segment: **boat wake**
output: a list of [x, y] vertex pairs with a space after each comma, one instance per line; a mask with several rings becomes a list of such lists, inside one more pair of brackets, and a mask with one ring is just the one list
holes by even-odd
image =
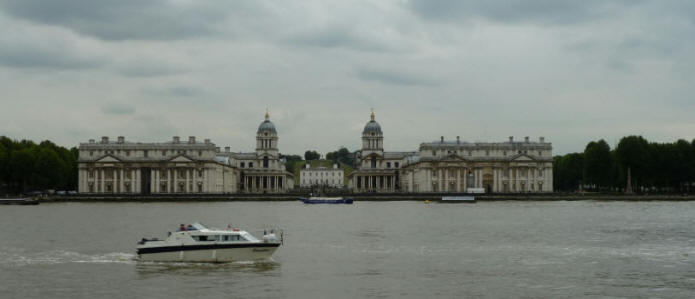
[[73, 251], [55, 250], [44, 252], [31, 253], [18, 250], [2, 250], [0, 253], [0, 265], [15, 266], [44, 265], [74, 263], [101, 263], [136, 264], [135, 254], [128, 253], [116, 252], [101, 254], [85, 254]]

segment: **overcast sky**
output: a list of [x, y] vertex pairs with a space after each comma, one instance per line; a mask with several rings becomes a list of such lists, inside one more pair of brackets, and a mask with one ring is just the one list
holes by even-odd
[[253, 151], [255, 134], [267, 107], [279, 132], [281, 153], [302, 153], [309, 148], [324, 153], [344, 146], [353, 151], [361, 146], [360, 135], [372, 107], [383, 130], [385, 150], [417, 150], [419, 143], [458, 136], [467, 141], [506, 141], [509, 135], [519, 139], [544, 137], [553, 144], [555, 154], [582, 151], [588, 141], [603, 138], [612, 146], [623, 135], [639, 134], [652, 141], [670, 142], [680, 138], [695, 139], [695, 1], [574, 1], [540, 0], [473, 1], [449, 0], [317, 1], [89, 0], [0, 0], [0, 134], [16, 139], [51, 140], [68, 148], [92, 138], [126, 136], [127, 141], [169, 141], [172, 136], [209, 138], [219, 146], [231, 146], [234, 151]]

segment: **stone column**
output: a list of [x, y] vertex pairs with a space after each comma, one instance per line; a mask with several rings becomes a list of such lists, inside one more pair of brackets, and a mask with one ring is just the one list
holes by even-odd
[[185, 180], [186, 178], [185, 185], [185, 189], [184, 189], [186, 193], [191, 193], [191, 183], [191, 169], [189, 168], [185, 168], [185, 173], [186, 175]]
[[177, 168], [173, 168], [172, 175], [173, 173], [173, 193], [177, 193], [178, 191], [178, 175], [179, 169]]
[[462, 183], [463, 185], [461, 190], [462, 192], [466, 192], [467, 188], [467, 179], [468, 169], [464, 167], [462, 170], [463, 172], [463, 176]]
[[139, 168], [138, 167], [135, 171], [135, 184], [134, 189], [137, 191], [135, 192], [139, 194], [142, 192], [141, 187], [141, 169]]

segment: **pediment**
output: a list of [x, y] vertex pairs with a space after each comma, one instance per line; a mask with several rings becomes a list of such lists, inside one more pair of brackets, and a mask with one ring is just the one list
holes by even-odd
[[464, 161], [466, 161], [466, 159], [461, 156], [457, 154], [453, 154], [453, 153], [446, 156], [446, 160]]
[[180, 155], [175, 157], [174, 157], [169, 160], [171, 162], [194, 162], [193, 160], [184, 155]]
[[515, 156], [510, 160], [515, 161], [534, 161], [536, 160], [526, 154], [519, 154]]
[[96, 160], [95, 162], [103, 163], [116, 162], [121, 162], [121, 160], [109, 154], [110, 155], [106, 155]]

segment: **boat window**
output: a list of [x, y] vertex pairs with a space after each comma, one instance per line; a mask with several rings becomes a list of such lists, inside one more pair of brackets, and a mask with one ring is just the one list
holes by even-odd
[[200, 235], [196, 236], [190, 236], [196, 241], [219, 241], [220, 237], [219, 235]]

